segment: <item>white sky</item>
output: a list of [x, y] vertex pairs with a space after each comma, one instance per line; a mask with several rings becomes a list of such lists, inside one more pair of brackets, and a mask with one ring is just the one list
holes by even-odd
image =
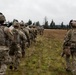
[[1, 12], [5, 15], [7, 22], [8, 20], [11, 21], [14, 19], [18, 19], [19, 21], [24, 20], [22, 21], [27, 22], [29, 19], [33, 21], [32, 22], [40, 21], [40, 24], [43, 24], [45, 16], [46, 16], [49, 23], [50, 23], [52, 19], [53, 19], [56, 24], [61, 24], [59, 23], [64, 22], [64, 24], [68, 24], [71, 19], [76, 19], [76, 0], [0, 0], [0, 12]]

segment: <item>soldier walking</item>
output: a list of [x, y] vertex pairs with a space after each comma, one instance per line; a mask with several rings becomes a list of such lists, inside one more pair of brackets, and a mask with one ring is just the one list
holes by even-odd
[[15, 27], [11, 30], [12, 34], [12, 42], [10, 46], [10, 49], [9, 53], [12, 59], [12, 64], [10, 67], [10, 69], [13, 69], [13, 65], [12, 67], [13, 64], [14, 65], [14, 69], [17, 70], [20, 62], [20, 58], [22, 57], [22, 53], [21, 44], [25, 43], [26, 41], [26, 37], [24, 33], [19, 30], [20, 26], [19, 22], [18, 21], [14, 21], [13, 23], [13, 27]]
[[23, 52], [22, 53], [24, 58], [25, 54], [25, 50], [27, 46], [28, 48], [30, 45], [30, 40], [29, 35], [29, 31], [25, 26], [24, 22], [22, 20], [20, 23], [20, 29], [25, 35], [27, 39], [25, 45], [21, 44], [23, 45], [21, 45], [22, 49]]
[[[68, 31], [65, 37], [63, 47], [63, 56], [65, 53], [66, 57], [66, 71], [72, 71], [73, 75], [76, 75], [76, 20], [71, 20], [69, 24], [70, 24], [72, 28]], [[70, 57], [72, 56], [72, 63]], [[72, 65], [71, 66], [71, 64], [72, 64]]]
[[9, 50], [8, 42], [7, 42], [9, 38], [8, 37], [8, 32], [7, 34], [8, 28], [4, 26], [4, 22], [6, 21], [5, 17], [1, 12], [0, 14], [0, 75], [5, 75], [6, 74], [7, 66], [7, 65], [9, 61], [9, 52], [8, 54]]

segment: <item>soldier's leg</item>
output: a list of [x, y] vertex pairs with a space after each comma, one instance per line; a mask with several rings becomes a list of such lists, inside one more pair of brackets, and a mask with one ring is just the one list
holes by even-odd
[[22, 58], [26, 57], [25, 56], [25, 49], [22, 49]]
[[20, 45], [17, 45], [17, 52], [15, 54], [15, 58], [14, 69], [18, 69], [18, 67], [20, 63], [20, 59], [22, 56], [21, 49]]
[[30, 47], [30, 38], [28, 38], [28, 43], [27, 47]]
[[21, 47], [22, 53], [22, 57], [25, 57], [25, 46], [26, 48], [25, 43], [23, 43]]
[[73, 75], [76, 75], [76, 52], [74, 52], [73, 55], [72, 66], [72, 71]]
[[30, 44], [32, 44], [33, 39], [33, 35], [34, 34], [30, 33]]
[[10, 67], [9, 67], [12, 71], [15, 63], [15, 55], [13, 56], [11, 56], [11, 60], [12, 60], [10, 64]]
[[66, 59], [65, 57], [66, 63], [66, 71], [70, 71], [71, 67], [70, 56], [71, 55], [66, 55]]
[[14, 70], [18, 70], [18, 69], [20, 62], [20, 58], [17, 58], [15, 59]]
[[28, 44], [27, 47], [31, 46], [30, 45], [30, 36], [27, 32], [26, 35]]

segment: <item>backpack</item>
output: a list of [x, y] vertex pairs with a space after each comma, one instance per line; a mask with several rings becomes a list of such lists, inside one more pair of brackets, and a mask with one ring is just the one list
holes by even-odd
[[20, 36], [18, 30], [14, 29], [13, 28], [13, 32], [14, 42], [18, 44], [20, 43]]
[[9, 55], [15, 55], [16, 50], [17, 51], [16, 47], [17, 49], [17, 44], [20, 44], [20, 36], [17, 30], [15, 29], [13, 29], [12, 32], [13, 36], [11, 37], [13, 38], [12, 43], [10, 48]]
[[3, 46], [5, 45], [5, 38], [4, 27], [0, 26], [0, 45]]
[[72, 30], [71, 33], [71, 37], [70, 41], [75, 42], [76, 42], [76, 30]]
[[0, 61], [4, 60], [3, 61], [5, 60], [5, 56], [9, 55], [8, 54], [9, 49], [5, 44], [6, 39], [5, 38], [4, 27], [2, 26], [0, 26]]

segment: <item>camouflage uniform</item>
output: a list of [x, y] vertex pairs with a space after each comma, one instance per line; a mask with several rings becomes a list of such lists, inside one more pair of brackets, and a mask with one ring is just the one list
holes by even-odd
[[26, 38], [27, 38], [25, 44], [24, 41], [21, 45], [22, 53], [22, 57], [26, 56], [25, 55], [25, 50], [27, 45], [27, 41], [28, 42], [30, 46], [29, 34], [29, 31], [25, 28], [24, 23], [22, 20], [20, 23], [20, 30], [25, 34]]
[[27, 38], [27, 43], [28, 41], [27, 47], [31, 46], [30, 45], [30, 36], [29, 29], [25, 27], [24, 29], [23, 27], [23, 32], [24, 32]]
[[36, 26], [33, 26], [34, 38], [38, 37], [37, 36], [37, 30]]
[[35, 26], [31, 25], [29, 27], [31, 28], [29, 29], [30, 35], [30, 39], [32, 43], [32, 41], [36, 42], [35, 37], [36, 39], [37, 33], [37, 28], [36, 30]]
[[[12, 40], [10, 48], [10, 52], [9, 53], [12, 59], [12, 64], [13, 64], [15, 69], [17, 69], [19, 65], [20, 61], [20, 59], [22, 56], [22, 54], [21, 43], [25, 43], [26, 39], [26, 38], [25, 34], [21, 31], [19, 29], [20, 25], [17, 21], [13, 23], [14, 28], [11, 30], [12, 34], [11, 33], [12, 37]], [[10, 68], [12, 68], [11, 65]]]
[[44, 31], [44, 28], [41, 26], [37, 26], [38, 34], [43, 35]]
[[[3, 26], [5, 24], [3, 24], [5, 20], [5, 18], [3, 14], [1, 12], [0, 14], [0, 75], [5, 75], [6, 73], [7, 65], [9, 61], [9, 53], [8, 55], [9, 48], [7, 43], [8, 39], [7, 32], [8, 28]], [[6, 37], [7, 37], [7, 38], [6, 39]]]
[[[67, 35], [65, 36], [65, 39], [64, 39], [63, 49], [64, 49], [64, 52], [66, 54], [66, 69], [68, 71], [72, 70], [73, 74], [76, 75], [75, 71], [76, 72], [76, 22], [75, 21], [70, 21], [70, 24], [72, 26], [72, 29], [71, 29], [67, 32]], [[71, 64], [70, 56], [72, 56], [72, 65]], [[68, 48], [68, 47], [70, 47]], [[75, 73], [75, 74], [74, 73]]]

